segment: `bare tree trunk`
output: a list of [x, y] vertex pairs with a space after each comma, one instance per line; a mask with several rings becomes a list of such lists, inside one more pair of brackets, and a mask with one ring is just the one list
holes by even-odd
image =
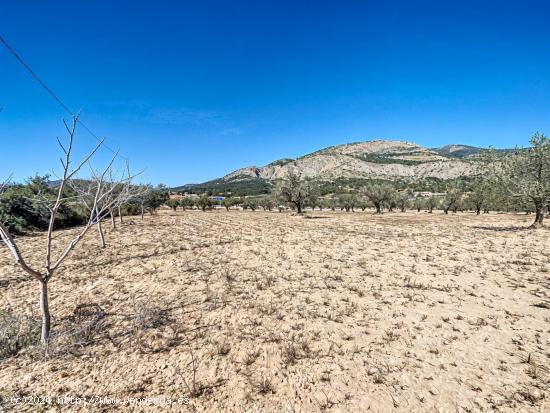
[[141, 218], [143, 221], [144, 217], [144, 208], [142, 204], [141, 206]]
[[106, 246], [104, 234], [102, 228], [101, 220], [99, 220], [97, 224], [99, 236], [100, 236], [100, 240], [101, 248], [105, 248]]
[[116, 224], [114, 216], [112, 209], [108, 212], [110, 212], [111, 226], [112, 229], [116, 229]]
[[47, 285], [47, 281], [39, 280], [40, 288], [40, 307], [42, 315], [41, 341], [42, 345], [46, 347], [48, 343], [50, 337], [51, 319], [49, 307], [49, 303]]
[[123, 222], [123, 218], [121, 210], [121, 205], [118, 205], [118, 212], [119, 218], [121, 225]]

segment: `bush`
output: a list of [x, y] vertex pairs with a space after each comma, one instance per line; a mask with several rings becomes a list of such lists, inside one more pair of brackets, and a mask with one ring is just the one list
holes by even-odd
[[[37, 176], [29, 179], [25, 184], [13, 185], [6, 189], [0, 196], [0, 221], [4, 223], [13, 234], [22, 234], [29, 231], [38, 231], [47, 229], [49, 222], [50, 214], [47, 203], [54, 200], [57, 194], [54, 186], [48, 180], [47, 176], [42, 177]], [[81, 206], [77, 206], [66, 204], [59, 208], [55, 225], [55, 229], [61, 229], [83, 224], [87, 220], [87, 215]], [[73, 195], [70, 190], [66, 190], [65, 196], [69, 197]]]
[[7, 312], [0, 312], [0, 360], [17, 355], [23, 349], [39, 345], [40, 341], [41, 323], [37, 320], [27, 316], [6, 311]]

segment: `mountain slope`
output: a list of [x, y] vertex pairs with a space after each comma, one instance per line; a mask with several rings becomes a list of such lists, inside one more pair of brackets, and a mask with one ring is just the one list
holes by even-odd
[[451, 179], [460, 176], [473, 174], [473, 167], [471, 162], [443, 156], [437, 152], [413, 143], [398, 141], [371, 141], [340, 145], [324, 149], [293, 160], [288, 159], [272, 163], [263, 167], [250, 166], [235, 171], [223, 177], [224, 180], [242, 179], [246, 177], [254, 177], [270, 180], [283, 179], [291, 170], [304, 176], [322, 180], [329, 180], [341, 177], [356, 178], [381, 178], [386, 179], [397, 178], [432, 177], [442, 179]]
[[232, 172], [221, 178], [201, 184], [187, 185], [173, 189], [181, 191], [219, 191], [223, 188], [242, 188], [252, 185], [257, 191], [266, 192], [278, 180], [283, 179], [291, 172], [322, 181], [333, 181], [337, 179], [354, 179], [417, 180], [428, 179], [447, 180], [476, 175], [477, 163], [475, 157], [485, 149], [464, 145], [448, 145], [441, 148], [430, 149], [411, 142], [387, 140], [374, 140], [340, 145], [325, 148], [295, 159], [286, 158], [274, 161], [264, 166], [248, 166]]
[[466, 158], [476, 156], [487, 150], [486, 149], [467, 145], [458, 145], [454, 144], [452, 145], [447, 145], [440, 148], [434, 148], [433, 150], [439, 154], [443, 156], [457, 158]]

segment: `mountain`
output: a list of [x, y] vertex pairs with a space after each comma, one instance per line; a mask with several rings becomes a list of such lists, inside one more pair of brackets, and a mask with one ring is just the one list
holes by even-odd
[[443, 156], [457, 158], [469, 158], [474, 157], [487, 150], [486, 149], [467, 145], [461, 145], [453, 144], [451, 145], [447, 145], [440, 148], [436, 148], [432, 149], [434, 151]]
[[256, 177], [268, 180], [282, 179], [291, 171], [299, 173], [303, 176], [324, 180], [329, 180], [341, 177], [356, 178], [376, 178], [433, 177], [443, 179], [451, 179], [466, 174], [472, 174], [472, 162], [455, 159], [414, 143], [398, 141], [377, 140], [335, 146], [323, 149], [296, 159], [287, 159], [276, 161], [262, 167], [250, 166], [235, 171], [223, 177], [224, 180], [241, 179], [245, 177]]
[[218, 192], [239, 187], [255, 186], [254, 192], [269, 192], [270, 187], [278, 180], [285, 178], [291, 171], [317, 180], [326, 182], [345, 179], [405, 181], [428, 179], [447, 180], [476, 175], [476, 155], [484, 151], [484, 149], [465, 145], [448, 145], [441, 148], [427, 148], [411, 142], [387, 140], [374, 140], [333, 146], [293, 159], [288, 158], [277, 160], [265, 166], [248, 166], [232, 172], [221, 178], [201, 184], [186, 185], [172, 189], [182, 191], [211, 191]]

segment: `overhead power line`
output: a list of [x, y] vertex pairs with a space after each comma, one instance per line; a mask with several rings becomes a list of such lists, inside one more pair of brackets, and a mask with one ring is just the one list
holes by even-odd
[[[64, 111], [72, 117], [75, 118], [75, 113], [69, 109], [69, 108], [35, 72], [23, 59], [7, 42], [0, 34], [0, 41], [16, 59], [32, 76], [53, 99], [62, 107]], [[89, 128], [78, 117], [77, 121], [87, 132], [99, 142], [103, 141]], [[118, 152], [113, 149], [104, 143], [102, 145], [107, 149], [115, 154]], [[123, 159], [128, 160], [128, 158], [124, 156], [119, 154], [118, 156]]]

